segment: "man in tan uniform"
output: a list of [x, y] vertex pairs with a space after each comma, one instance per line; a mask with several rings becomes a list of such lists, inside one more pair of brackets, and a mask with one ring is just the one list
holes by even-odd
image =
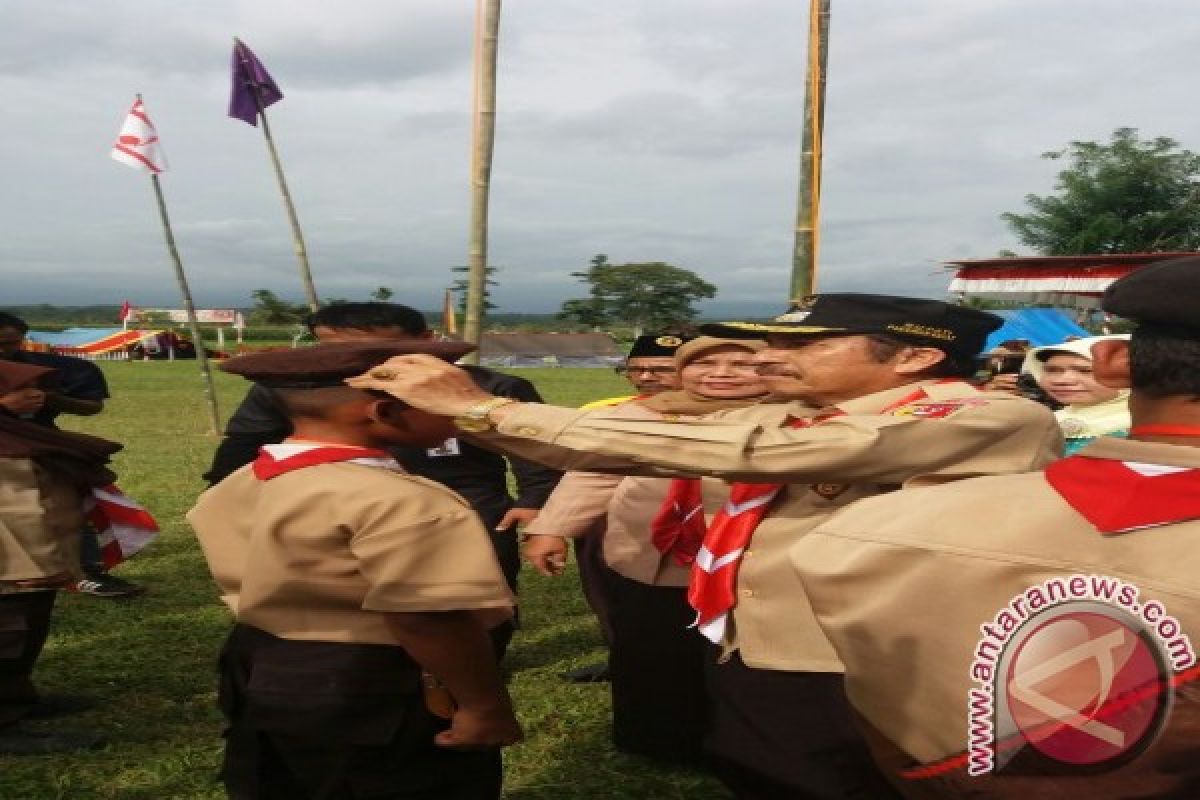
[[985, 474], [1020, 472], [1039, 467], [1057, 454], [1062, 441], [1050, 412], [1021, 398], [981, 393], [955, 376], [969, 374], [987, 333], [1001, 324], [996, 316], [935, 301], [873, 295], [827, 294], [769, 324], [733, 323], [701, 329], [713, 335], [767, 337], [769, 347], [757, 356], [771, 392], [789, 401], [718, 414], [697, 422], [630, 421], [483, 396], [452, 369], [431, 359], [401, 357], [351, 384], [386, 390], [416, 407], [460, 414], [457, 424], [480, 431], [480, 441], [561, 467], [659, 476], [706, 476], [735, 482], [725, 509], [713, 522], [697, 560], [689, 593], [701, 632], [721, 645], [721, 655], [710, 671], [713, 723], [708, 742], [721, 778], [742, 798], [889, 796], [855, 732], [842, 693], [841, 663], [814, 620], [803, 588], [788, 560], [788, 546], [839, 508], [882, 492]]
[[[422, 352], [453, 359], [472, 349], [457, 343], [410, 341], [328, 345], [242, 356], [221, 367], [269, 388], [293, 425], [293, 435], [280, 444], [265, 446], [258, 459], [207, 491], [188, 515], [222, 596], [237, 620], [221, 654], [219, 701], [228, 721], [223, 777], [231, 797], [327, 800], [355, 797], [418, 797], [484, 800], [500, 796], [500, 747], [518, 741], [520, 733], [487, 636], [488, 628], [509, 618], [513, 601], [484, 527], [463, 498], [437, 483], [407, 474], [384, 449], [388, 445], [430, 446], [454, 432], [444, 419], [342, 385], [342, 379], [398, 353]], [[458, 703], [442, 713], [422, 701], [421, 687], [437, 680]]]
[[791, 554], [818, 616], [845, 665], [849, 697], [872, 731], [876, 756], [907, 796], [923, 798], [1200, 798], [1200, 706], [1195, 649], [1200, 630], [1200, 268], [1200, 257], [1153, 264], [1113, 284], [1104, 298], [1104, 310], [1138, 322], [1131, 341], [1096, 342], [1091, 352], [1095, 378], [1114, 388], [1132, 388], [1130, 439], [1101, 437], [1078, 453], [1034, 474], [985, 478], [864, 501], [831, 520], [794, 545]]

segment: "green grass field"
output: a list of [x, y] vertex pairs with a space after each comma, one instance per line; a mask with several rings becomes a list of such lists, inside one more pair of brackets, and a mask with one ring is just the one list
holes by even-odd
[[[229, 624], [183, 516], [203, 487], [201, 476], [217, 441], [208, 435], [197, 366], [189, 362], [104, 363], [113, 396], [103, 415], [88, 419], [63, 418], [65, 426], [122, 441], [126, 447], [116, 458], [122, 488], [150, 509], [163, 527], [163, 534], [152, 547], [120, 568], [119, 573], [150, 588], [138, 599], [112, 600], [63, 595], [56, 610], [52, 635], [38, 668], [37, 679], [43, 691], [88, 694], [100, 702], [95, 710], [55, 723], [64, 729], [85, 727], [106, 733], [111, 742], [105, 749], [74, 756], [0, 757], [0, 798], [7, 800], [198, 799], [225, 797], [215, 777], [221, 747], [219, 717], [214, 707], [214, 658]], [[560, 671], [596, 661], [603, 653], [595, 625], [580, 596], [574, 572], [551, 580], [527, 571], [522, 587], [523, 629], [515, 639], [505, 666], [528, 740], [506, 753], [506, 796], [515, 800], [726, 798], [712, 780], [691, 772], [667, 770], [645, 761], [615, 753], [607, 742], [608, 686], [572, 685], [558, 678]], [[535, 382], [549, 402], [568, 405], [628, 392], [628, 385], [608, 370], [530, 369], [513, 371]], [[228, 416], [244, 391], [244, 382], [219, 373], [218, 388], [223, 414]]]

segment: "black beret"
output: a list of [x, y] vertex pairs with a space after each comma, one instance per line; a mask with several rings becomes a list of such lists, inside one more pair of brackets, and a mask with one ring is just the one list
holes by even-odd
[[640, 336], [635, 339], [627, 358], [650, 357], [674, 357], [677, 348], [696, 337], [691, 336], [657, 333], [653, 333]]
[[474, 350], [474, 346], [459, 341], [435, 341], [422, 339], [319, 344], [309, 347], [267, 351], [238, 356], [222, 363], [220, 369], [256, 382], [269, 388], [321, 388], [342, 386], [344, 379], [361, 374], [394, 356], [412, 354], [429, 354], [452, 362]]
[[1141, 323], [1148, 323], [1200, 329], [1200, 256], [1189, 256], [1154, 262], [1112, 283], [1103, 294], [1102, 307], [1107, 312]]
[[997, 315], [936, 300], [860, 293], [829, 293], [811, 296], [793, 306], [789, 311], [767, 323], [741, 322], [726, 322], [699, 326], [702, 333], [728, 338], [747, 337], [760, 338], [767, 334], [823, 336], [878, 334], [941, 350], [953, 357], [973, 357], [981, 351], [988, 335], [1003, 325], [1003, 319]]

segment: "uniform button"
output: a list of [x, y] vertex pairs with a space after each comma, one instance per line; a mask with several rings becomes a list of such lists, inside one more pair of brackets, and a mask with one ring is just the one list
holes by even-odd
[[751, 589], [742, 589], [740, 593], [745, 597], [753, 597], [756, 593]]
[[523, 426], [517, 429], [517, 434], [524, 436], [534, 436], [540, 433], [540, 429], [535, 427], [527, 426]]
[[751, 550], [748, 550], [744, 551], [743, 556], [745, 558], [751, 557], [754, 553], [755, 552]]

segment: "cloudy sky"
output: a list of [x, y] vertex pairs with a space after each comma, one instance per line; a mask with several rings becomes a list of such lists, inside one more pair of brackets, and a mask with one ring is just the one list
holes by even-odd
[[[308, 244], [320, 295], [359, 299], [381, 284], [417, 307], [436, 308], [454, 265], [465, 263], [469, 203], [468, 178], [472, 0], [174, 0], [170, 3], [141, 0], [0, 1], [0, 94], [6, 107], [0, 135], [0, 302], [176, 304], [177, 297], [147, 177], [111, 161], [107, 153], [135, 92], [142, 92], [172, 165], [162, 182], [198, 306], [249, 305], [249, 291], [263, 286], [296, 301], [302, 297], [286, 220], [258, 130], [226, 117], [231, 37], [238, 34], [257, 52], [287, 96], [269, 111]], [[504, 311], [546, 311], [583, 291], [569, 274], [603, 251], [615, 262], [663, 260], [694, 270], [717, 285], [721, 302], [779, 305], [787, 291], [795, 201], [808, 3], [794, 0], [507, 0], [502, 16], [490, 262], [503, 267], [495, 299]], [[939, 295], [947, 284], [939, 262], [1017, 247], [997, 215], [1021, 208], [1023, 195], [1051, 191], [1056, 165], [1037, 157], [1074, 139], [1105, 139], [1116, 126], [1130, 126], [1200, 149], [1196, 78], [1200, 73], [1200, 16], [1191, 0], [834, 0], [829, 65], [820, 289]]]

